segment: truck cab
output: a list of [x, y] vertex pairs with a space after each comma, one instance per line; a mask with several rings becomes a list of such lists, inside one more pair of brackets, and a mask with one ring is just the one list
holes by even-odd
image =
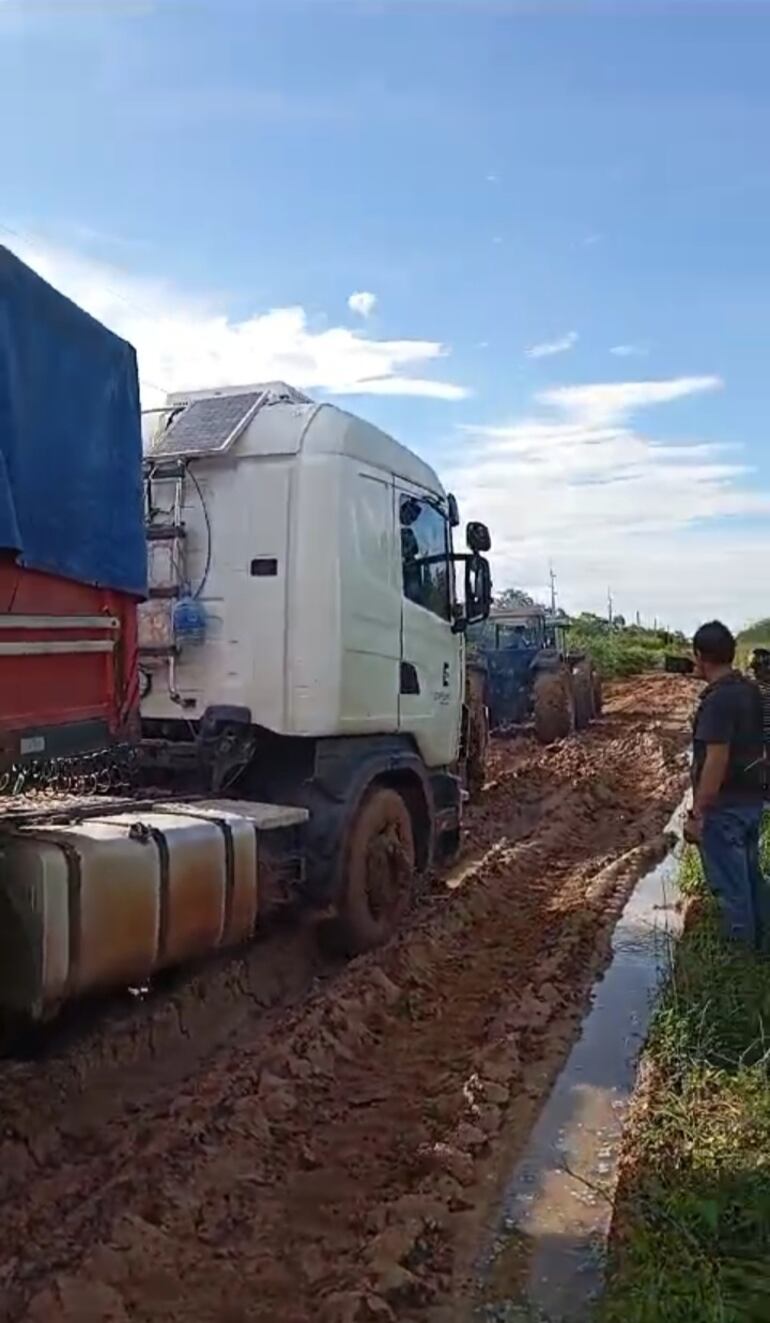
[[307, 898], [322, 907], [339, 896], [340, 859], [361, 805], [375, 784], [396, 791], [407, 807], [418, 869], [458, 842], [462, 791], [459, 776], [465, 683], [465, 629], [489, 611], [491, 592], [485, 526], [469, 524], [466, 551], [454, 550], [458, 507], [427, 463], [376, 427], [328, 403], [317, 403], [282, 383], [172, 396], [151, 437], [145, 460], [150, 597], [140, 614], [142, 712], [146, 759], [156, 774], [187, 775], [188, 788], [300, 804], [309, 809]]

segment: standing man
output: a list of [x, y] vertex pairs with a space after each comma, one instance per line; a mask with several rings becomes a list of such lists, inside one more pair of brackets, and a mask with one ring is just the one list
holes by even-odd
[[730, 631], [719, 621], [702, 624], [693, 641], [696, 674], [707, 682], [695, 717], [693, 752], [693, 807], [686, 824], [685, 838], [699, 846], [707, 883], [720, 904], [724, 935], [756, 949], [762, 949], [766, 914], [765, 883], [760, 867], [759, 846], [763, 801], [763, 716], [761, 695], [754, 682], [733, 669], [736, 643]]

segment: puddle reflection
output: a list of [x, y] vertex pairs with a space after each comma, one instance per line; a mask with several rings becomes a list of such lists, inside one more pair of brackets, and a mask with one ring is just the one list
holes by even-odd
[[589, 1318], [602, 1287], [607, 1234], [610, 1226], [620, 1144], [641, 1053], [659, 987], [671, 965], [673, 945], [681, 930], [676, 881], [679, 859], [678, 847], [638, 883], [614, 931], [611, 964], [594, 988], [591, 1007], [579, 1037], [541, 1115], [507, 1189], [494, 1240], [483, 1269], [485, 1303], [478, 1308], [475, 1317], [501, 1323], [516, 1320], [553, 1320], [559, 1323], [578, 1323]]

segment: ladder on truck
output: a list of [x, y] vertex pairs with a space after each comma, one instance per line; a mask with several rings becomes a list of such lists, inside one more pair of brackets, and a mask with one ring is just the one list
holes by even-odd
[[184, 705], [176, 687], [176, 662], [181, 650], [174, 624], [175, 609], [187, 588], [186, 559], [186, 543], [187, 531], [183, 516], [186, 498], [187, 463], [180, 459], [151, 461], [147, 466], [145, 476], [145, 528], [148, 558], [148, 598], [139, 609], [139, 659], [142, 667], [154, 676], [165, 671], [170, 697]]
[[274, 405], [313, 406], [312, 399], [282, 381], [169, 396], [163, 409], [147, 411], [166, 415], [145, 459], [146, 526], [148, 550], [149, 599], [140, 610], [140, 664], [151, 673], [166, 667], [169, 695], [183, 707], [187, 705], [176, 690], [176, 663], [180, 653], [181, 630], [175, 629], [175, 611], [182, 596], [190, 591], [186, 570], [187, 532], [183, 519], [188, 478], [195, 484], [199, 498], [202, 493], [189, 464], [202, 459], [227, 454], [259, 412]]

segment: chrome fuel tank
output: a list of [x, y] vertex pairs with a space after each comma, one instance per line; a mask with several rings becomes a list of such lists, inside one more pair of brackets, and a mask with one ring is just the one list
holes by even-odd
[[209, 801], [205, 804], [168, 804], [60, 825], [35, 824], [0, 834], [0, 1010], [39, 1020], [50, 1016], [67, 1000], [102, 989], [146, 983], [157, 971], [250, 939], [254, 932], [258, 910], [259, 836], [264, 830], [305, 820], [304, 810], [259, 805]]

